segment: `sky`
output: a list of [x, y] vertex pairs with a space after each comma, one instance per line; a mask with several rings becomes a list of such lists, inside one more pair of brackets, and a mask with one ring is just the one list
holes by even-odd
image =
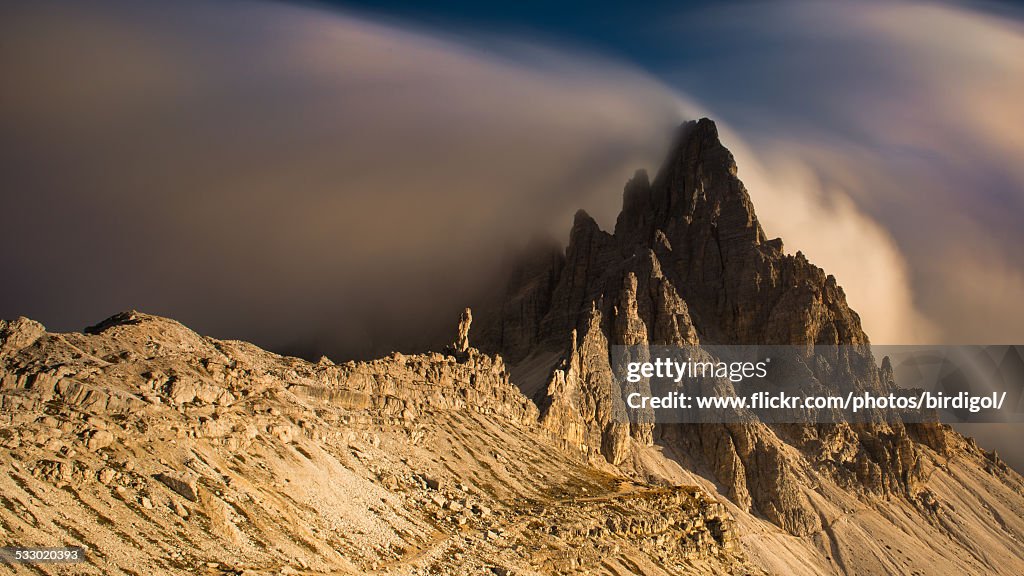
[[462, 307], [490, 288], [519, 248], [537, 234], [566, 241], [573, 213], [583, 207], [609, 229], [620, 206], [622, 185], [637, 167], [656, 170], [674, 126], [698, 115], [716, 119], [767, 232], [837, 277], [874, 343], [1012, 343], [1024, 341], [1024, 226], [1024, 59], [1024, 20], [1015, 4], [893, 1], [653, 2], [644, 4], [595, 2], [276, 2], [267, 0], [99, 1], [6, 1], [0, 9], [0, 61], [8, 88], [0, 92], [0, 216], [4, 280], [0, 284], [0, 317], [31, 316], [55, 330], [76, 330], [129, 307], [170, 316], [213, 336], [246, 339], [276, 350], [345, 358], [424, 348], [448, 336]]

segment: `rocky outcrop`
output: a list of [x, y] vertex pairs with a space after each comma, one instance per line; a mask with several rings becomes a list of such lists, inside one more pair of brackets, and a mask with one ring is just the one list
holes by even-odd
[[455, 343], [455, 351], [461, 353], [467, 352], [469, 348], [469, 333], [472, 322], [472, 313], [470, 308], [466, 308], [461, 315], [459, 320], [457, 337]]
[[[515, 375], [517, 362], [547, 356], [555, 359], [547, 385], [535, 395], [544, 425], [569, 443], [600, 454], [616, 466], [628, 460], [631, 447], [670, 442], [700, 458], [739, 506], [749, 506], [796, 535], [820, 530], [820, 522], [801, 491], [813, 482], [810, 462], [831, 461], [836, 480], [876, 494], [913, 494], [921, 474], [916, 444], [902, 425], [871, 425], [824, 427], [689, 425], [672, 431], [646, 423], [625, 424], [620, 416], [625, 390], [610, 377], [610, 347], [617, 345], [782, 344], [848, 346], [827, 365], [815, 367], [817, 377], [845, 374], [861, 388], [879, 390], [892, 383], [878, 373], [867, 346], [868, 338], [835, 279], [810, 263], [801, 253], [786, 255], [781, 239], [767, 239], [730, 153], [720, 142], [715, 124], [706, 119], [682, 125], [669, 155], [653, 181], [641, 170], [625, 186], [622, 210], [611, 235], [582, 210], [576, 214], [564, 258], [535, 250], [511, 276], [505, 303], [497, 313], [486, 313], [483, 348], [506, 355]], [[841, 446], [829, 446], [821, 437], [846, 439]], [[917, 434], [931, 438], [931, 448], [939, 446], [935, 431]]]
[[593, 310], [588, 323], [581, 333], [572, 330], [569, 357], [561, 366], [555, 369], [542, 397], [538, 398], [541, 414], [541, 424], [555, 435], [584, 453], [599, 453], [613, 464], [620, 464], [630, 450], [630, 425], [624, 422], [625, 406], [615, 384], [607, 353], [608, 343], [600, 329], [601, 315], [599, 311]]
[[45, 334], [45, 328], [39, 323], [24, 317], [11, 321], [0, 320], [0, 357], [15, 353], [33, 344]]

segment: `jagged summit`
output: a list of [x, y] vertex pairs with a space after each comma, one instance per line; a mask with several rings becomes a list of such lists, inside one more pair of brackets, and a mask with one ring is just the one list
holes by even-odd
[[616, 225], [616, 236], [638, 229], [636, 218], [644, 218], [646, 225], [638, 228], [656, 227], [664, 230], [678, 225], [674, 221], [681, 220], [685, 222], [702, 213], [715, 210], [717, 206], [741, 212], [747, 219], [742, 228], [752, 230], [762, 236], [746, 191], [736, 178], [737, 168], [733, 156], [720, 142], [717, 128], [712, 120], [704, 119], [683, 123], [678, 129], [667, 157], [651, 184], [645, 170], [639, 170], [625, 187], [622, 212]]
[[669, 153], [653, 182], [649, 183], [646, 172], [639, 172], [625, 187], [622, 211], [616, 223], [615, 235], [627, 244], [653, 242], [655, 231], [660, 230], [671, 239], [684, 234], [687, 229], [694, 228], [697, 234], [712, 232], [758, 246], [765, 238], [757, 219], [747, 191], [737, 177], [737, 168], [733, 155], [721, 144], [715, 123], [706, 118], [697, 121], [686, 122], [679, 128]]
[[[652, 183], [641, 170], [625, 185], [622, 208], [613, 233], [604, 232], [583, 209], [576, 213], [564, 257], [558, 259], [530, 257], [512, 275], [501, 310], [485, 312], [485, 347], [505, 354], [511, 361], [519, 361], [539, 349], [556, 350], [564, 346], [568, 332], [577, 328], [593, 302], [601, 302], [605, 316], [613, 309], [627, 272], [638, 277], [639, 305], [651, 344], [674, 344], [692, 325], [700, 341], [712, 343], [867, 343], [858, 315], [848, 307], [843, 291], [832, 278], [798, 254], [785, 255], [781, 239], [767, 241], [746, 190], [738, 177], [734, 157], [720, 142], [714, 122], [704, 119], [682, 124], [669, 155]], [[680, 331], [669, 328], [666, 323], [683, 325]], [[685, 315], [677, 303], [686, 301]], [[652, 314], [664, 316], [659, 323]]]

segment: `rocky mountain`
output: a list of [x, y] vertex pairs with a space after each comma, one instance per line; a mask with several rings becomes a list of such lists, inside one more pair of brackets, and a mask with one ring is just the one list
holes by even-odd
[[[851, 512], [848, 500], [904, 507], [934, 524], [934, 512], [943, 508], [933, 489], [951, 459], [970, 453], [980, 456], [973, 466], [982, 470], [1006, 470], [995, 456], [980, 452], [948, 427], [932, 424], [795, 425], [626, 423], [614, 414], [622, 405], [622, 390], [612, 377], [610, 346], [732, 344], [843, 345], [829, 364], [813, 368], [821, 381], [837, 372], [848, 374], [865, 390], [881, 391], [892, 385], [892, 372], [877, 368], [860, 321], [835, 279], [798, 254], [786, 255], [781, 238], [769, 239], [760, 225], [731, 153], [721, 143], [714, 123], [705, 119], [682, 125], [666, 161], [653, 181], [641, 170], [626, 184], [622, 209], [612, 233], [604, 232], [583, 210], [577, 213], [565, 253], [554, 247], [535, 246], [511, 275], [503, 303], [484, 319], [485, 350], [501, 353], [510, 364], [513, 378], [539, 405], [541, 425], [572, 448], [600, 457], [624, 471], [652, 481], [663, 481], [660, 462], [652, 469], [645, 456], [653, 446], [687, 470], [702, 471], [739, 510], [767, 520], [794, 536], [819, 538], [828, 544], [830, 569], [843, 570], [851, 566], [849, 557], [872, 556], [864, 551], [843, 551], [846, 546], [871, 549], [879, 535], [896, 539], [906, 530], [898, 523], [846, 536], [833, 526]], [[976, 554], [971, 534], [954, 531], [940, 537], [954, 541], [955, 556], [968, 559]], [[1019, 505], [1020, 477], [1008, 471], [996, 481], [995, 493], [1010, 489]], [[896, 562], [880, 552], [870, 566], [885, 572], [901, 571], [908, 561]], [[1005, 539], [1003, 513], [1020, 518], [1019, 507], [985, 519]], [[1003, 553], [1021, 558], [1015, 535]], [[868, 568], [854, 561], [855, 573]]]
[[710, 120], [686, 123], [653, 182], [641, 171], [626, 185], [623, 210], [611, 234], [582, 212], [576, 215], [567, 249], [537, 244], [511, 274], [501, 305], [462, 313], [451, 344], [440, 353], [390, 356], [369, 362], [309, 362], [264, 351], [248, 343], [203, 337], [172, 320], [135, 312], [121, 313], [79, 333], [51, 333], [30, 319], [0, 324], [0, 545], [83, 546], [88, 561], [81, 564], [0, 565], [0, 570], [20, 574], [610, 574], [1018, 574], [1024, 572], [1024, 480], [996, 457], [944, 425], [883, 423], [818, 425], [630, 423], [616, 417], [624, 393], [611, 374], [612, 345], [847, 344], [816, 371], [848, 374], [866, 389], [885, 390], [893, 376], [871, 358], [867, 338], [836, 280], [764, 234], [732, 160]]

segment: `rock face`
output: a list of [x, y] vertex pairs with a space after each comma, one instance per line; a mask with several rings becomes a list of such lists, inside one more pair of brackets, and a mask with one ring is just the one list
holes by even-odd
[[33, 344], [45, 334], [45, 328], [37, 322], [22, 317], [10, 322], [0, 319], [0, 357], [14, 353]]
[[[823, 468], [832, 481], [853, 490], [915, 498], [928, 467], [918, 448], [924, 443], [942, 453], [947, 431], [937, 426], [868, 425], [862, 426], [675, 425], [625, 424], [613, 416], [621, 408], [624, 393], [611, 378], [609, 346], [643, 344], [659, 345], [746, 344], [849, 345], [850, 357], [836, 357], [826, 369], [850, 374], [866, 389], [880, 390], [890, 383], [870, 359], [867, 335], [834, 278], [808, 262], [802, 254], [786, 255], [781, 239], [767, 239], [729, 151], [720, 143], [715, 125], [706, 119], [682, 125], [668, 157], [652, 183], [642, 170], [625, 185], [623, 207], [612, 234], [604, 231], [583, 211], [577, 212], [564, 256], [533, 252], [510, 277], [503, 306], [486, 315], [483, 349], [504, 354], [516, 376], [527, 365], [533, 374], [547, 374], [533, 396], [541, 411], [541, 423], [556, 436], [586, 452], [601, 454], [611, 464], [624, 465], [638, 449], [655, 443], [687, 456], [687, 464], [708, 468], [737, 506], [755, 511], [796, 536], [821, 531], [820, 517], [806, 495]], [[537, 364], [547, 359], [547, 368], [539, 370]]]

